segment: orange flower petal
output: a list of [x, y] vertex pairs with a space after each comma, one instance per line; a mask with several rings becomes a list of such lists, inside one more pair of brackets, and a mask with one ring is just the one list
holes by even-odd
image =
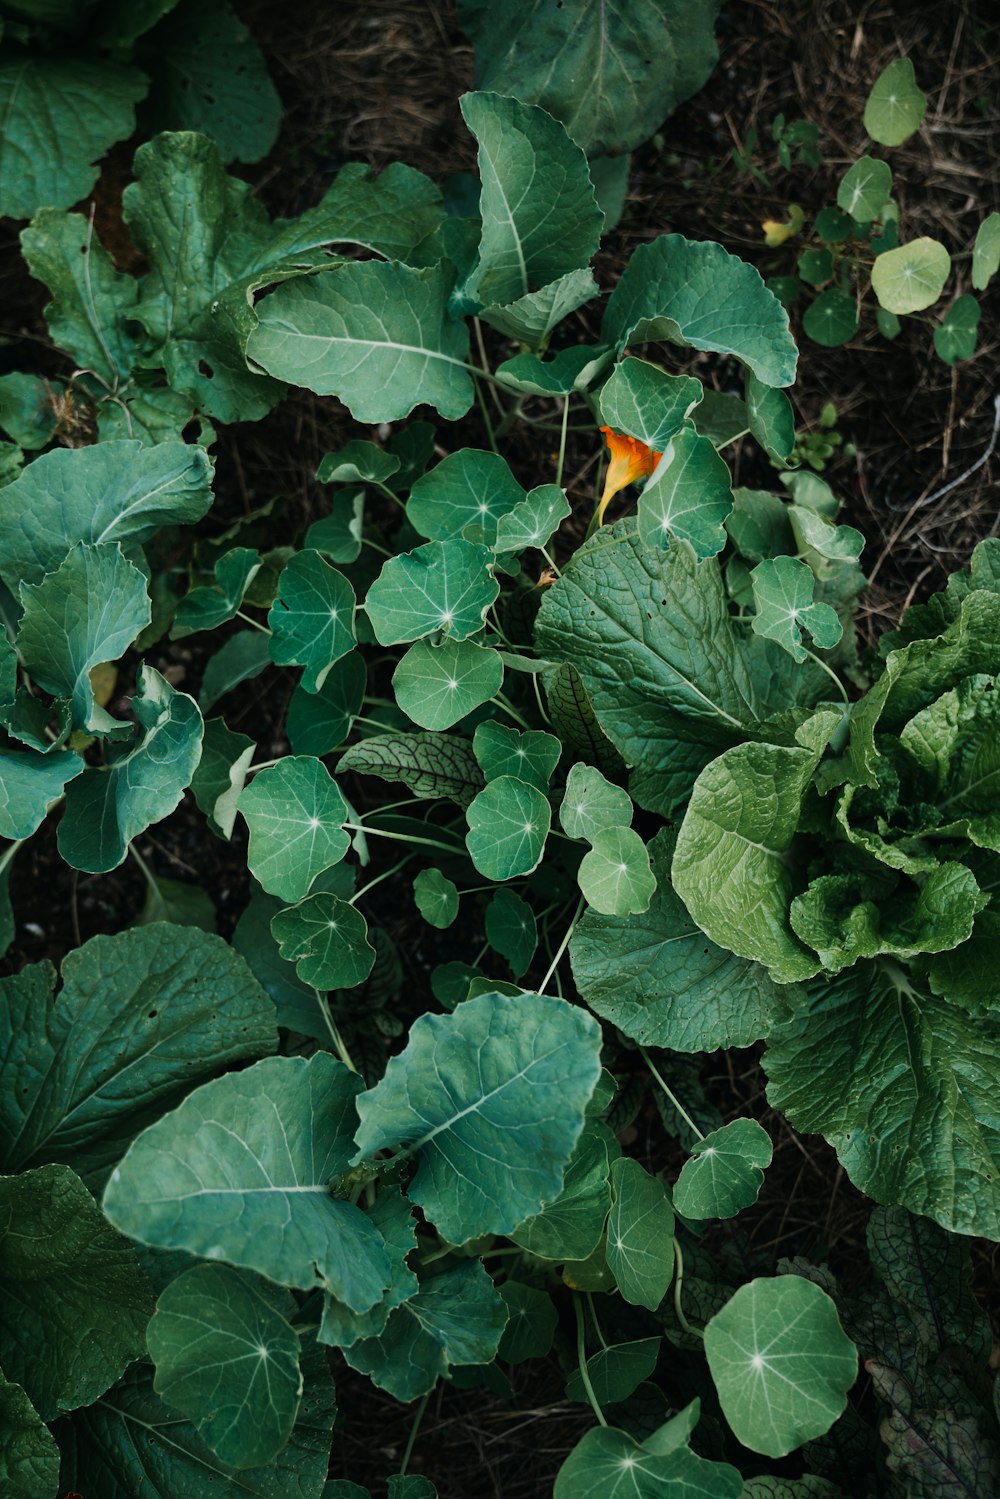
[[605, 438], [610, 455], [610, 460], [598, 509], [598, 524], [602, 523], [605, 509], [613, 496], [638, 479], [649, 476], [662, 455], [634, 437], [616, 433], [606, 425], [600, 429]]

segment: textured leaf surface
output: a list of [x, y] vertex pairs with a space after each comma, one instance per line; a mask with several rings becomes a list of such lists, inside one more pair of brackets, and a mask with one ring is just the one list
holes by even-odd
[[418, 797], [427, 799], [448, 798], [467, 807], [484, 785], [484, 776], [474, 755], [471, 741], [460, 736], [428, 732], [415, 734], [389, 734], [373, 736], [350, 747], [338, 760], [338, 772], [350, 770], [406, 785]]
[[649, 844], [657, 888], [647, 912], [639, 916], [607, 917], [591, 911], [585, 912], [575, 931], [570, 948], [574, 980], [588, 1006], [642, 1045], [656, 1045], [683, 1052], [712, 1051], [725, 1046], [744, 1046], [768, 1033], [778, 1017], [784, 1017], [787, 1001], [761, 965], [741, 959], [712, 943], [694, 922], [671, 885], [670, 872], [674, 835], [661, 831]]
[[678, 1211], [687, 1218], [731, 1217], [755, 1201], [764, 1180], [763, 1169], [771, 1163], [773, 1151], [769, 1136], [755, 1120], [740, 1117], [696, 1142], [673, 1190], [673, 1201]]
[[59, 1477], [59, 1451], [53, 1438], [21, 1386], [6, 1379], [0, 1371], [0, 1478], [10, 1499], [51, 1499], [57, 1488]]
[[543, 1206], [540, 1212], [528, 1218], [511, 1231], [510, 1238], [532, 1254], [556, 1262], [585, 1260], [596, 1250], [601, 1241], [611, 1203], [609, 1179], [609, 1148], [616, 1148], [614, 1138], [606, 1128], [588, 1121], [568, 1162], [559, 1193]]
[[507, 1280], [498, 1288], [507, 1308], [509, 1318], [499, 1347], [499, 1356], [508, 1362], [517, 1363], [533, 1357], [543, 1357], [550, 1351], [558, 1321], [558, 1315], [550, 1296], [545, 1292], [515, 1280]]
[[647, 1173], [636, 1160], [620, 1159], [611, 1164], [611, 1178], [614, 1198], [608, 1222], [606, 1258], [625, 1301], [655, 1311], [666, 1292], [673, 1277], [674, 1255], [673, 1242], [674, 1216], [667, 1190], [658, 1178]]
[[628, 344], [659, 340], [717, 353], [734, 355], [766, 385], [787, 386], [794, 381], [797, 353], [784, 308], [768, 290], [755, 269], [710, 241], [692, 242], [675, 233], [637, 247], [608, 302], [603, 323], [603, 338], [622, 349]]
[[91, 1194], [69, 1166], [52, 1164], [0, 1180], [0, 1331], [3, 1337], [5, 1375], [22, 1386], [45, 1420], [99, 1398], [133, 1360], [143, 1353], [145, 1327], [152, 1309], [152, 1295], [136, 1261], [133, 1247], [105, 1222]]
[[900, 1203], [954, 1231], [996, 1237], [1000, 1232], [1000, 1191], [997, 1162], [1000, 1157], [1000, 1119], [992, 1079], [1000, 1052], [1000, 1033], [994, 1016], [976, 1024], [959, 1008], [937, 998], [896, 968], [864, 964], [810, 990], [807, 1005], [773, 1036], [766, 1060], [770, 1100], [800, 1130], [825, 1134], [854, 1183], [881, 1202]]
[[379, 643], [385, 646], [438, 634], [463, 640], [482, 629], [486, 614], [500, 592], [491, 570], [492, 552], [485, 546], [460, 539], [432, 542], [389, 560], [367, 593], [365, 608]]
[[556, 1194], [583, 1123], [584, 1110], [599, 1077], [599, 1029], [589, 1016], [559, 1000], [530, 994], [517, 999], [489, 993], [463, 1003], [451, 1016], [420, 1016], [411, 1029], [406, 1050], [391, 1060], [383, 1080], [359, 1101], [358, 1160], [386, 1146], [405, 1147], [419, 1159], [409, 1193], [448, 1240], [457, 1244], [483, 1233], [507, 1233]]
[[340, 861], [350, 846], [350, 836], [341, 828], [348, 815], [348, 807], [334, 781], [320, 759], [306, 756], [285, 756], [274, 766], [261, 771], [239, 797], [239, 808], [250, 829], [248, 861], [251, 872], [267, 892], [289, 902], [303, 899], [319, 873]]
[[186, 1416], [218, 1458], [239, 1469], [271, 1462], [290, 1437], [300, 1404], [299, 1336], [288, 1323], [296, 1307], [290, 1295], [247, 1273], [225, 1265], [199, 1264], [171, 1281], [159, 1297], [148, 1331], [148, 1348], [156, 1368], [154, 1388], [166, 1403]]
[[417, 1275], [407, 1265], [407, 1258], [416, 1246], [415, 1220], [409, 1202], [397, 1188], [382, 1188], [368, 1212], [369, 1217], [383, 1238], [390, 1263], [390, 1283], [382, 1298], [367, 1312], [357, 1313], [329, 1295], [325, 1296], [318, 1338], [322, 1343], [347, 1349], [363, 1339], [376, 1337], [382, 1333], [393, 1310], [412, 1298], [418, 1291]]
[[307, 1289], [319, 1285], [361, 1312], [377, 1302], [388, 1283], [388, 1261], [380, 1236], [360, 1210], [329, 1195], [329, 1179], [346, 1168], [356, 1118], [355, 1101], [362, 1080], [324, 1051], [309, 1058], [272, 1058], [203, 1086], [139, 1137], [111, 1176], [102, 1207], [111, 1222], [142, 1242], [225, 1261], [257, 1271], [280, 1284]]
[[531, 873], [540, 863], [551, 822], [551, 809], [545, 796], [535, 787], [511, 775], [503, 775], [488, 783], [469, 805], [467, 812], [469, 830], [466, 836], [466, 846], [478, 871], [490, 880], [506, 880]]
[[816, 1284], [791, 1274], [774, 1279], [758, 1279], [743, 1285], [705, 1327], [705, 1352], [725, 1416], [737, 1438], [752, 1450], [777, 1458], [827, 1431], [846, 1406], [847, 1392], [857, 1376], [858, 1352], [841, 1328], [833, 1301]]

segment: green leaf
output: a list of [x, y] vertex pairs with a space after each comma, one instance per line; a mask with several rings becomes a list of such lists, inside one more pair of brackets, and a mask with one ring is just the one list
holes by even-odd
[[978, 291], [985, 290], [1000, 267], [1000, 213], [992, 212], [980, 223], [973, 246], [971, 279], [973, 288]]
[[492, 574], [493, 554], [488, 547], [457, 538], [442, 542], [431, 542], [389, 560], [368, 592], [364, 605], [377, 639], [382, 646], [438, 635], [464, 640], [482, 629], [487, 612], [498, 596], [499, 586]]
[[191, 789], [197, 803], [213, 830], [228, 840], [231, 836], [236, 814], [238, 798], [244, 786], [246, 774], [256, 750], [256, 743], [248, 736], [230, 730], [222, 718], [206, 719], [201, 759], [191, 781]]
[[35, 451], [46, 447], [54, 435], [58, 421], [53, 397], [64, 388], [58, 384], [54, 387], [38, 376], [20, 373], [12, 373], [0, 376], [0, 426], [22, 450]]
[[124, 558], [120, 545], [80, 545], [71, 550], [59, 567], [36, 584], [21, 584], [22, 617], [16, 643], [33, 679], [48, 692], [72, 701], [74, 724], [85, 731], [100, 733], [120, 726], [95, 702], [89, 672], [96, 664], [121, 657], [152, 616], [145, 577]]
[[696, 1142], [673, 1190], [673, 1201], [678, 1212], [690, 1219], [729, 1218], [755, 1202], [764, 1180], [763, 1171], [772, 1161], [773, 1147], [766, 1132], [754, 1119], [738, 1118]]
[[238, 806], [250, 829], [248, 863], [252, 873], [266, 891], [286, 901], [297, 901], [307, 895], [318, 874], [341, 860], [351, 844], [349, 835], [341, 829], [350, 812], [332, 777], [318, 758], [288, 755], [272, 767], [262, 770], [241, 794]]
[[978, 300], [968, 293], [961, 296], [952, 304], [941, 323], [935, 327], [933, 334], [934, 348], [941, 359], [949, 365], [972, 357], [976, 349], [977, 333], [981, 312]]
[[481, 318], [510, 339], [535, 348], [544, 348], [554, 328], [571, 313], [598, 296], [600, 289], [591, 271], [587, 269], [572, 271], [538, 290], [507, 304], [491, 304], [480, 311]]
[[649, 549], [667, 548], [673, 539], [689, 542], [699, 559], [714, 556], [723, 549], [727, 538], [723, 523], [732, 509], [733, 499], [729, 469], [709, 440], [699, 435], [691, 425], [685, 425], [668, 443], [657, 466], [639, 498], [638, 509], [639, 536]]
[[215, 139], [223, 160], [260, 161], [274, 145], [281, 121], [282, 103], [269, 77], [262, 52], [226, 0], [211, 0], [177, 10], [156, 30], [152, 87], [146, 113], [150, 129], [169, 128], [203, 132]]
[[935, 1353], [949, 1347], [972, 1351], [977, 1358], [988, 1359], [993, 1346], [989, 1319], [971, 1291], [971, 1268], [967, 1244], [921, 1216], [917, 1217], [898, 1207], [878, 1207], [870, 1214], [866, 1239], [873, 1266], [892, 1299], [906, 1313], [921, 1347]]
[[898, 317], [894, 313], [888, 312], [879, 306], [876, 310], [876, 324], [882, 336], [890, 341], [896, 338], [901, 330], [901, 325]]
[[606, 1251], [607, 1263], [625, 1300], [653, 1311], [658, 1307], [673, 1278], [674, 1254], [673, 1244], [674, 1216], [667, 1190], [659, 1178], [649, 1175], [636, 1160], [620, 1159], [611, 1164], [613, 1200], [608, 1226]]
[[0, 1179], [0, 1330], [3, 1334], [5, 1375], [22, 1386], [44, 1420], [99, 1398], [134, 1359], [141, 1356], [153, 1298], [130, 1244], [104, 1222], [97, 1204], [78, 1176], [68, 1166], [54, 1164]]
[[1000, 1118], [991, 1081], [1000, 1049], [994, 1029], [975, 1024], [964, 1010], [934, 996], [916, 977], [893, 966], [868, 963], [810, 988], [806, 1005], [772, 1036], [765, 1063], [771, 1104], [785, 1113], [797, 1130], [822, 1133], [834, 1147], [852, 1182], [877, 1200], [904, 1205], [956, 1232], [1000, 1236]]
[[178, 603], [170, 638], [179, 639], [205, 629], [214, 629], [234, 616], [250, 583], [261, 567], [260, 555], [253, 549], [237, 547], [223, 554], [214, 565], [215, 585], [194, 587]]
[[352, 746], [339, 758], [337, 772], [349, 771], [377, 776], [386, 781], [405, 784], [417, 797], [428, 799], [448, 798], [467, 808], [483, 786], [484, 778], [474, 755], [471, 741], [460, 736], [427, 732], [412, 734], [386, 734], [369, 737]]
[[445, 639], [437, 646], [420, 639], [409, 647], [397, 665], [391, 679], [398, 706], [416, 723], [426, 730], [445, 730], [494, 697], [503, 686], [504, 664], [498, 652], [466, 640]]
[[135, 925], [141, 926], [159, 922], [169, 922], [179, 926], [189, 926], [212, 932], [216, 930], [216, 908], [211, 898], [203, 888], [197, 885], [162, 877], [147, 877], [147, 895], [141, 912], [135, 919]]
[[304, 1388], [299, 1417], [290, 1440], [270, 1465], [236, 1472], [216, 1458], [191, 1425], [154, 1394], [151, 1367], [143, 1364], [128, 1373], [100, 1402], [77, 1414], [63, 1430], [64, 1464], [61, 1481], [86, 1494], [100, 1494], [103, 1499], [127, 1499], [156, 1494], [185, 1495], [205, 1499], [220, 1490], [247, 1499], [314, 1499], [321, 1493], [329, 1466], [331, 1435], [335, 1411], [334, 1392], [323, 1351], [307, 1344], [302, 1357]]
[[702, 86], [718, 59], [712, 29], [717, 8], [711, 0], [692, 0], [678, 8], [653, 0], [637, 8], [619, 2], [602, 6], [590, 0], [570, 16], [556, 8], [539, 11], [529, 0], [515, 0], [499, 13], [483, 0], [463, 0], [458, 19], [476, 46], [476, 85], [541, 105], [564, 124], [569, 133], [588, 154], [628, 152], [650, 136], [675, 109]]
[[553, 1491], [554, 1499], [741, 1499], [743, 1479], [737, 1469], [699, 1457], [686, 1445], [675, 1446], [666, 1453], [658, 1453], [635, 1441], [625, 1432], [609, 1426], [597, 1426], [587, 1432], [560, 1468]]
[[879, 218], [890, 196], [892, 185], [892, 171], [887, 162], [867, 156], [861, 156], [851, 167], [840, 182], [837, 193], [837, 206], [857, 224], [866, 224]]
[[[281, 902], [253, 886], [250, 899], [233, 933], [233, 944], [273, 1002], [278, 1025], [329, 1044], [330, 1032], [324, 1001], [313, 987], [299, 981], [293, 965], [281, 958], [277, 942], [270, 932], [270, 921], [283, 908]], [[353, 892], [354, 872], [350, 865], [340, 864], [319, 877], [318, 886], [347, 899]]]
[[270, 1463], [290, 1438], [299, 1408], [302, 1380], [299, 1364], [299, 1336], [288, 1322], [296, 1307], [290, 1294], [228, 1265], [199, 1264], [170, 1282], [161, 1294], [148, 1329], [148, 1348], [156, 1368], [154, 1388], [166, 1403], [186, 1416], [217, 1457], [238, 1469]]
[[347, 564], [356, 561], [362, 552], [365, 503], [365, 491], [359, 488], [340, 492], [333, 497], [331, 514], [326, 518], [313, 523], [306, 534], [305, 547], [321, 552], [336, 562]]
[[[571, 662], [565, 661], [546, 670], [543, 676], [546, 698], [553, 728], [567, 751], [583, 756], [586, 763], [594, 766], [611, 775], [624, 774], [624, 763], [599, 723], [580, 674]], [[615, 823], [630, 819], [616, 818]]]
[[934, 239], [923, 237], [891, 250], [886, 251], [876, 257], [871, 274], [872, 288], [881, 306], [888, 311], [898, 314], [906, 314], [924, 310], [939, 299], [951, 268], [951, 258], [944, 246]]
[[509, 962], [514, 979], [519, 979], [528, 968], [536, 950], [538, 939], [534, 913], [526, 901], [508, 888], [500, 888], [494, 894], [486, 910], [485, 923], [486, 937], [491, 947]]
[[752, 1450], [777, 1458], [827, 1431], [846, 1407], [847, 1392], [858, 1374], [858, 1352], [841, 1327], [833, 1301], [818, 1286], [796, 1275], [755, 1280], [741, 1286], [704, 1329], [705, 1352], [724, 1414], [737, 1439]]
[[[599, 1352], [587, 1359], [587, 1370], [594, 1396], [601, 1407], [627, 1400], [643, 1381], [649, 1379], [655, 1368], [662, 1343], [662, 1337], [654, 1337], [602, 1348]], [[580, 1371], [576, 1369], [571, 1373], [567, 1382], [566, 1393], [568, 1399], [589, 1405], [589, 1397], [584, 1386]]]
[[473, 749], [488, 783], [502, 776], [512, 776], [520, 779], [544, 794], [560, 757], [561, 744], [553, 735], [537, 730], [518, 731], [494, 720], [487, 720], [477, 725], [473, 738]]
[[356, 1119], [355, 1098], [364, 1085], [359, 1077], [322, 1050], [309, 1058], [274, 1057], [200, 1087], [137, 1139], [111, 1176], [104, 1198], [104, 1212], [114, 1225], [142, 1242], [252, 1269], [280, 1284], [306, 1290], [319, 1285], [359, 1312], [374, 1305], [388, 1284], [388, 1259], [380, 1235], [358, 1207], [330, 1196], [329, 1179], [345, 1169]]
[[528, 1218], [511, 1231], [512, 1240], [531, 1254], [543, 1259], [559, 1262], [586, 1260], [601, 1243], [611, 1202], [609, 1179], [609, 1152], [618, 1149], [614, 1137], [605, 1126], [588, 1121], [567, 1164], [560, 1191], [543, 1205], [540, 1212]]
[[812, 341], [824, 347], [837, 347], [843, 345], [857, 332], [859, 324], [858, 308], [855, 298], [834, 288], [821, 293], [807, 308], [803, 318], [803, 330]]
[[501, 554], [517, 552], [529, 547], [544, 548], [563, 520], [572, 513], [563, 490], [556, 484], [544, 484], [536, 487], [509, 512], [500, 518], [497, 527], [496, 551]]
[[295, 964], [299, 979], [323, 990], [352, 988], [366, 980], [374, 965], [376, 954], [368, 939], [367, 923], [361, 913], [347, 901], [330, 892], [319, 892], [279, 912], [272, 919], [271, 932], [279, 944], [281, 957]]
[[1000, 1479], [1000, 1467], [994, 1442], [984, 1437], [976, 1415], [959, 1415], [959, 1410], [974, 1406], [961, 1397], [937, 1397], [943, 1408], [929, 1410], [923, 1406], [910, 1383], [897, 1370], [871, 1358], [865, 1363], [875, 1394], [889, 1409], [879, 1426], [888, 1461], [899, 1480], [914, 1492], [935, 1496], [963, 1488], [972, 1493], [988, 1493]]
[[467, 808], [469, 829], [465, 842], [476, 869], [488, 879], [500, 881], [531, 873], [540, 864], [551, 821], [551, 810], [547, 798], [535, 787], [513, 776], [503, 775], [488, 783]]
[[803, 794], [820, 756], [809, 749], [745, 743], [725, 752], [702, 772], [697, 781], [678, 836], [671, 874], [674, 888], [699, 927], [717, 944], [738, 956], [765, 963], [776, 983], [792, 983], [818, 972], [819, 962], [796, 938], [788, 920], [794, 879], [787, 857], [798, 825]]
[[521, 393], [546, 396], [567, 395], [578, 389], [585, 389], [591, 381], [613, 358], [611, 351], [604, 350], [598, 345], [577, 345], [573, 344], [546, 359], [535, 353], [521, 353], [497, 366], [495, 374], [500, 383]]
[[781, 556], [760, 562], [750, 574], [756, 611], [751, 623], [755, 633], [776, 641], [798, 662], [804, 661], [808, 653], [802, 642], [802, 628], [809, 630], [817, 647], [830, 650], [839, 643], [843, 632], [840, 618], [831, 606], [822, 602], [812, 602], [816, 576], [807, 564], [794, 558]]
[[407, 1258], [416, 1246], [416, 1226], [411, 1207], [398, 1188], [382, 1187], [369, 1211], [370, 1219], [383, 1237], [390, 1262], [390, 1283], [381, 1300], [367, 1312], [357, 1313], [328, 1295], [324, 1296], [322, 1317], [318, 1337], [321, 1342], [344, 1349], [352, 1346], [363, 1339], [379, 1336], [384, 1330], [391, 1312], [414, 1296], [419, 1289], [417, 1277], [407, 1264]]
[[271, 637], [261, 630], [249, 629], [231, 636], [209, 660], [204, 669], [199, 700], [205, 713], [221, 698], [245, 680], [259, 674], [271, 661]]
[[881, 73], [870, 91], [865, 107], [863, 120], [865, 129], [873, 140], [883, 145], [894, 147], [903, 143], [919, 128], [927, 108], [927, 97], [916, 84], [913, 64], [909, 58], [899, 58], [890, 63]]
[[862, 534], [850, 526], [835, 525], [823, 515], [805, 505], [792, 504], [787, 507], [786, 514], [799, 550], [810, 549], [822, 558], [837, 562], [852, 562], [857, 560], [865, 544]]
[[129, 549], [150, 539], [162, 525], [191, 525], [203, 516], [211, 504], [211, 461], [200, 446], [169, 442], [146, 448], [136, 441], [110, 441], [76, 449], [57, 449], [36, 458], [18, 479], [4, 489], [5, 522], [0, 539], [0, 576], [15, 591], [22, 582], [36, 583], [59, 566], [77, 543], [96, 546], [120, 544]]
[[495, 453], [465, 448], [446, 457], [413, 485], [406, 508], [408, 518], [419, 534], [432, 540], [443, 541], [462, 536], [467, 525], [476, 528], [469, 538], [494, 546], [498, 521], [525, 498], [525, 491], [514, 477], [504, 459]]
[[564, 796], [559, 813], [561, 826], [569, 837], [593, 843], [596, 835], [607, 829], [628, 827], [634, 814], [631, 799], [622, 788], [608, 781], [596, 767], [578, 762], [572, 766], [567, 776]]
[[750, 431], [773, 461], [783, 468], [795, 445], [795, 425], [793, 409], [787, 395], [759, 381], [753, 374], [749, 372], [746, 382], [746, 403]]
[[545, 1357], [551, 1349], [558, 1321], [558, 1315], [552, 1299], [546, 1292], [515, 1280], [506, 1280], [498, 1289], [508, 1311], [508, 1320], [501, 1339], [498, 1356], [509, 1363], [520, 1363], [528, 1359]]
[[451, 1016], [422, 1015], [412, 1026], [405, 1051], [392, 1059], [381, 1082], [359, 1100], [358, 1161], [389, 1145], [417, 1156], [419, 1166], [407, 1191], [448, 1241], [458, 1244], [483, 1233], [508, 1233], [559, 1191], [567, 1162], [582, 1128], [585, 1108], [599, 1076], [600, 1031], [590, 1016], [560, 1000], [534, 995], [514, 999], [488, 993], [464, 1002]]
[[239, 955], [218, 937], [196, 930], [156, 924], [91, 939], [64, 959], [60, 994], [54, 999], [55, 972], [47, 962], [27, 967], [20, 975], [0, 981], [0, 1052], [5, 1059], [0, 1092], [0, 1164], [9, 1172], [49, 1162], [71, 1162], [90, 1185], [100, 1180], [139, 1130], [216, 1072], [274, 1049], [277, 1041], [273, 1007]]
[[280, 665], [295, 664], [305, 666], [301, 684], [305, 691], [319, 692], [331, 667], [355, 647], [354, 618], [356, 603], [353, 587], [343, 575], [324, 561], [317, 551], [305, 550], [295, 554], [281, 571], [278, 594], [268, 614], [268, 624], [272, 632], [270, 647], [271, 660]]
[[638, 439], [652, 450], [662, 451], [670, 438], [679, 431], [703, 397], [704, 391], [700, 381], [690, 376], [671, 375], [656, 365], [637, 358], [627, 358], [617, 365], [601, 390], [599, 399], [602, 421], [615, 431]]
[[251, 333], [245, 350], [250, 366], [323, 395], [339, 395], [358, 422], [382, 423], [403, 420], [419, 404], [431, 405], [446, 419], [457, 420], [467, 412], [475, 396], [467, 366], [468, 334], [463, 325], [448, 319], [448, 275], [443, 262], [424, 270], [369, 261], [341, 263], [320, 275], [299, 278], [280, 286], [258, 306], [259, 326]]
[[100, 873], [116, 868], [125, 859], [130, 841], [175, 810], [196, 769], [201, 753], [203, 721], [195, 700], [173, 689], [155, 670], [144, 665], [139, 670], [138, 691], [130, 706], [138, 722], [135, 742], [105, 768], [87, 768], [67, 792], [66, 813], [59, 824], [58, 843], [61, 855], [73, 868]]
[[735, 356], [765, 384], [785, 387], [794, 381], [797, 353], [784, 308], [767, 289], [756, 270], [711, 241], [693, 242], [673, 233], [637, 247], [608, 302], [602, 330], [605, 341], [623, 350], [627, 345], [658, 340], [702, 350]]
[[463, 116], [478, 145], [478, 162], [481, 181], [480, 214], [482, 230], [476, 265], [469, 276], [465, 292], [483, 304], [510, 303], [586, 265], [599, 246], [604, 217], [596, 202], [585, 155], [556, 118], [530, 103], [495, 93], [466, 93], [460, 101]]
[[446, 929], [454, 922], [459, 910], [459, 893], [455, 884], [434, 867], [419, 871], [413, 882], [414, 901], [420, 913], [428, 923], [438, 929]]
[[590, 907], [604, 914], [619, 917], [640, 914], [648, 910], [656, 885], [646, 848], [638, 834], [626, 827], [606, 827], [594, 833], [592, 846], [581, 862], [578, 873], [580, 888]]
[[307, 692], [299, 683], [292, 695], [284, 726], [293, 751], [297, 755], [326, 755], [340, 746], [348, 736], [355, 718], [361, 711], [367, 683], [367, 669], [360, 651], [352, 650], [330, 668], [318, 693]]
[[60, 1457], [58, 1449], [53, 1438], [21, 1386], [7, 1380], [0, 1371], [0, 1480], [9, 1499], [51, 1499], [58, 1489]]
[[323, 483], [333, 483], [389, 485], [389, 481], [400, 472], [401, 464], [399, 457], [378, 447], [375, 443], [356, 439], [348, 442], [342, 448], [324, 455], [316, 472], [316, 479]]
[[0, 63], [0, 111], [5, 123], [0, 159], [0, 214], [18, 219], [30, 219], [41, 206], [64, 208], [87, 196], [98, 177], [97, 162], [115, 142], [127, 139], [135, 129], [135, 105], [144, 95], [149, 84], [137, 68], [85, 57], [46, 57], [24, 52]]
[[50, 806], [60, 799], [67, 783], [84, 771], [84, 761], [73, 752], [64, 751], [49, 755], [32, 752], [13, 753], [0, 750], [0, 837], [18, 841], [30, 837], [43, 821]]
[[411, 1401], [428, 1392], [453, 1366], [486, 1363], [494, 1359], [507, 1318], [506, 1308], [479, 1260], [467, 1260], [422, 1283], [418, 1293], [391, 1312], [381, 1336], [357, 1342], [343, 1353], [350, 1367], [369, 1375], [374, 1383], [400, 1401]]

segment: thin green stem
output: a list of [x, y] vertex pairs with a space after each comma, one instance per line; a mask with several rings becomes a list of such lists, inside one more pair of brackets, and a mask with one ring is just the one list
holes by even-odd
[[399, 1472], [400, 1476], [405, 1476], [421, 1423], [427, 1407], [432, 1390], [423, 1396], [418, 1406], [402, 1458]]
[[3, 851], [0, 855], [0, 876], [6, 870], [13, 860], [18, 850], [26, 840], [22, 839], [11, 842]]
[[377, 836], [404, 843], [429, 847], [453, 856], [459, 854], [463, 851], [454, 845], [447, 845], [439, 841], [401, 833], [396, 833], [365, 824], [347, 822], [342, 825], [348, 831], [361, 832], [368, 836]]
[[592, 1322], [598, 1338], [603, 1348], [607, 1349], [609, 1346], [603, 1334], [598, 1318], [593, 1295], [591, 1292], [585, 1292]]
[[128, 844], [128, 852], [138, 865], [150, 889], [154, 891], [158, 890], [158, 884], [155, 876], [145, 860], [139, 852], [133, 841]]
[[505, 711], [525, 730], [531, 728], [528, 722], [522, 715], [509, 701], [503, 693], [499, 693], [491, 700]]
[[706, 1137], [670, 1088], [652, 1060], [646, 1048], [639, 1046], [639, 1050], [655, 1079], [676, 1110], [687, 1123], [699, 1140], [704, 1140]]
[[366, 715], [359, 714], [354, 717], [354, 722], [369, 725], [383, 732], [390, 733], [398, 733], [398, 729], [379, 720]]
[[676, 1267], [673, 1290], [673, 1299], [675, 1314], [682, 1329], [691, 1336], [702, 1339], [704, 1335], [701, 1330], [693, 1326], [686, 1317], [682, 1309], [681, 1296], [684, 1277], [684, 1265], [683, 1256], [679, 1240], [674, 1236], [673, 1243]]
[[363, 896], [383, 881], [387, 879], [407, 864], [414, 855], [408, 855], [374, 878], [361, 888], [351, 897], [349, 904], [353, 905]]
[[261, 771], [274, 767], [280, 763], [280, 758], [275, 758], [266, 761], [251, 765], [246, 772], [247, 777], [254, 775]]
[[478, 378], [474, 378], [473, 383], [490, 447], [493, 453], [499, 455], [499, 450], [493, 425], [483, 393], [481, 383]]
[[532, 672], [531, 675], [532, 686], [535, 694], [540, 715], [545, 723], [552, 725], [552, 720], [543, 702], [537, 673]]
[[235, 616], [266, 635], [270, 636], [273, 632], [265, 626], [240, 610], [237, 610]]
[[322, 993], [314, 988], [320, 1010], [324, 1021], [335, 1049], [342, 1062], [353, 1072], [358, 1074], [358, 1070], [340, 1033]]
[[481, 364], [481, 373], [488, 378], [491, 397], [501, 417], [505, 421], [508, 415], [508, 409], [497, 393], [498, 382], [493, 379], [483, 337], [481, 322], [478, 317], [473, 317], [473, 327]]
[[850, 704], [846, 690], [838, 675], [817, 655], [813, 651], [806, 650], [806, 656], [824, 671], [834, 683], [845, 706], [849, 708]]
[[539, 550], [549, 567], [556, 577], [560, 577], [562, 572], [545, 546], [539, 546]]
[[561, 487], [565, 460], [567, 440], [567, 429], [569, 409], [569, 398], [567, 394], [563, 401], [563, 409], [560, 434], [560, 440], [555, 479], [555, 484]]
[[561, 942], [553, 957], [548, 970], [538, 987], [538, 993], [544, 993], [548, 984], [554, 975], [571, 939], [576, 925], [585, 906], [585, 898], [581, 895], [574, 913]]
[[390, 558], [394, 555], [391, 551], [378, 543], [366, 537], [362, 537], [362, 545], [374, 550], [385, 557]]
[[608, 1423], [597, 1400], [587, 1367], [585, 1344], [585, 1332], [583, 1312], [579, 1296], [573, 1297], [577, 1326], [577, 1352], [579, 1369], [585, 1392], [599, 1423], [606, 1427]]

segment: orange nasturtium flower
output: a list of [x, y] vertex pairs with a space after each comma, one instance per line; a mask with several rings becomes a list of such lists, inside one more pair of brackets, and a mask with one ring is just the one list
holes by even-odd
[[638, 479], [647, 477], [652, 473], [662, 454], [651, 449], [638, 439], [613, 432], [609, 427], [603, 426], [600, 430], [604, 435], [610, 454], [610, 460], [598, 509], [598, 525], [603, 524], [603, 517], [608, 504], [614, 495]]

